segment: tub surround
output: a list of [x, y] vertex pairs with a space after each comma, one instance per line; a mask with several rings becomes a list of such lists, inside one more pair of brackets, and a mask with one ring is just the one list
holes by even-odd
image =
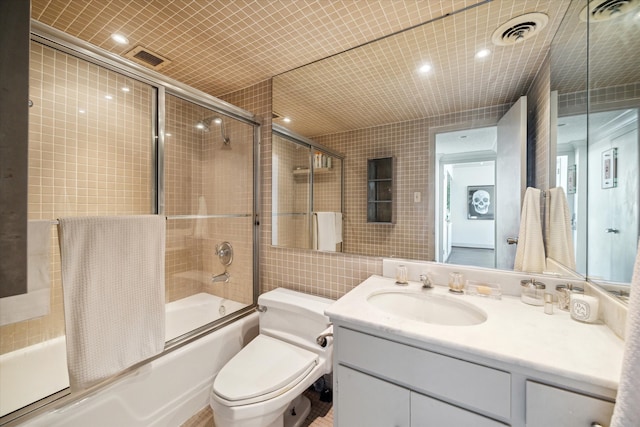
[[258, 313], [252, 313], [224, 327], [173, 351], [118, 378], [114, 382], [91, 393], [83, 399], [72, 404], [53, 404], [46, 411], [20, 425], [32, 427], [47, 426], [81, 427], [86, 426], [107, 427], [117, 425], [137, 427], [180, 425], [186, 421], [194, 414], [206, 406], [215, 375], [244, 345], [256, 336], [258, 327]]
[[[422, 283], [414, 281], [403, 287], [397, 286], [394, 278], [372, 276], [326, 310], [336, 329], [335, 382], [337, 420], [345, 421], [353, 408], [348, 398], [350, 384], [364, 384], [382, 379], [385, 385], [399, 386], [402, 391], [410, 394], [411, 403], [416, 399], [444, 400], [449, 416], [451, 410], [460, 422], [471, 422], [475, 425], [494, 425], [495, 419], [514, 426], [523, 425], [544, 409], [537, 406], [535, 395], [553, 400], [556, 392], [570, 400], [577, 397], [579, 406], [605, 407], [597, 415], [610, 417], [621, 372], [623, 342], [604, 323], [586, 324], [572, 320], [569, 313], [555, 309], [553, 315], [545, 315], [543, 307], [524, 304], [519, 297], [506, 294], [499, 300], [476, 296], [450, 294], [436, 277], [434, 289], [422, 290]], [[457, 299], [476, 306], [488, 314], [485, 322], [471, 326], [446, 326], [409, 320], [383, 312], [367, 302], [368, 295], [381, 290], [420, 292]], [[412, 404], [410, 418], [424, 420], [414, 413]], [[489, 424], [474, 424], [477, 416]], [[561, 405], [558, 409], [560, 413], [567, 408]], [[358, 349], [365, 345], [367, 352]]]

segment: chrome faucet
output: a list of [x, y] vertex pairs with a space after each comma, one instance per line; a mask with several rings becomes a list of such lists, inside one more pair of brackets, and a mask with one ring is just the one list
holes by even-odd
[[216, 275], [212, 275], [211, 280], [211, 282], [215, 283], [216, 282], [221, 282], [228, 283], [230, 279], [230, 275], [225, 269], [224, 273]]
[[419, 276], [420, 280], [422, 283], [422, 288], [425, 289], [432, 289], [433, 287], [433, 283], [431, 278], [429, 274], [428, 273], [424, 273]]

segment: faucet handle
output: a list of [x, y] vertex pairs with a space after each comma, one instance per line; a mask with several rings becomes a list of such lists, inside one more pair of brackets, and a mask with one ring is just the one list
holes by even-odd
[[424, 274], [420, 274], [419, 278], [423, 285], [422, 287], [425, 288], [433, 288], [433, 282], [431, 278], [429, 273], [422, 273]]

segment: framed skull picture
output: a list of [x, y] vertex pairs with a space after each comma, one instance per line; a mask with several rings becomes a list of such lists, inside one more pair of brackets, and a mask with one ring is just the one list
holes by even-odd
[[467, 186], [468, 213], [467, 218], [470, 220], [494, 220], [494, 185], [486, 185], [484, 186]]

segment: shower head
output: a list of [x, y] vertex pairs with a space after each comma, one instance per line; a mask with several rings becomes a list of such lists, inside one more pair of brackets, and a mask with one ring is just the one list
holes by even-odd
[[196, 128], [201, 130], [205, 132], [210, 132], [210, 127], [212, 122], [220, 126], [221, 135], [224, 145], [230, 145], [230, 139], [226, 135], [224, 123], [223, 119], [219, 117], [208, 117], [201, 120], [196, 124]]
[[210, 119], [207, 123], [207, 120], [205, 119], [198, 121], [196, 125], [195, 126], [196, 128], [205, 132], [209, 132], [210, 130], [209, 126], [210, 124]]

